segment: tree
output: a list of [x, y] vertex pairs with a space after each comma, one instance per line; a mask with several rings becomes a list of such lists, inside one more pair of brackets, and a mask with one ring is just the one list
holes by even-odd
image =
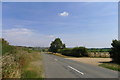
[[62, 46], [62, 49], [66, 48], [66, 45], [64, 43]]
[[61, 40], [59, 39], [61, 38], [57, 38], [53, 41], [52, 42], [50, 45], [49, 51], [56, 53], [58, 50], [59, 49], [64, 49], [65, 48], [65, 44], [63, 44]]
[[113, 62], [119, 63], [120, 65], [120, 40], [113, 40], [111, 44], [112, 46], [110, 53], [110, 57], [112, 58]]

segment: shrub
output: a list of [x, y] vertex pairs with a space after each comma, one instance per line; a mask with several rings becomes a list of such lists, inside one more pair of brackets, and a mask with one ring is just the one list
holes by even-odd
[[89, 56], [87, 54], [87, 49], [84, 47], [76, 47], [72, 49], [72, 55], [76, 57], [80, 57], [81, 55], [81, 57], [85, 56]]
[[114, 60], [112, 61], [120, 64], [120, 40], [113, 40], [111, 44], [112, 46], [110, 53], [110, 57]]
[[3, 55], [7, 53], [10, 53], [8, 54], [12, 53], [16, 53], [16, 49], [15, 51], [16, 47], [9, 45], [9, 43], [5, 40], [3, 38], [1, 42], [0, 40], [0, 44], [2, 44], [2, 53]]
[[87, 51], [88, 50], [84, 47], [77, 47], [73, 48], [67, 48], [59, 50], [60, 53], [64, 55], [69, 56], [79, 57], [82, 56], [80, 57], [84, 56], [88, 56]]
[[68, 48], [64, 48], [66, 49], [61, 49], [61, 51], [59, 51], [63, 54], [61, 55], [72, 56], [71, 51], [72, 53], [72, 49]]

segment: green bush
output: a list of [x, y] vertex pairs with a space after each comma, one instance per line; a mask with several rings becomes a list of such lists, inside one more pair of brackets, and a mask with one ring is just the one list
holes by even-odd
[[120, 40], [113, 40], [111, 44], [112, 46], [110, 53], [110, 57], [114, 60], [112, 61], [120, 64]]
[[72, 56], [72, 52], [71, 54], [72, 50], [73, 49], [67, 48], [63, 49], [62, 48], [60, 52], [63, 54], [61, 55]]
[[12, 53], [16, 53], [16, 49], [15, 51], [16, 47], [9, 45], [9, 43], [5, 40], [3, 38], [1, 42], [0, 40], [0, 44], [2, 44], [2, 53], [3, 55], [7, 53], [10, 53], [8, 54]]
[[83, 55], [80, 53], [83, 51], [78, 47], [76, 47], [72, 49], [72, 56], [78, 57]]
[[80, 57], [87, 56], [87, 49], [84, 47], [76, 47], [72, 49], [72, 55], [76, 57]]
[[84, 47], [76, 47], [74, 48], [69, 48], [61, 49], [59, 52], [63, 55], [70, 56], [79, 57], [88, 56], [87, 53], [87, 49]]

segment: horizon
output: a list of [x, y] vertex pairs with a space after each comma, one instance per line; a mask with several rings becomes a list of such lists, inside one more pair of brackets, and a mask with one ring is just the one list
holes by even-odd
[[59, 37], [62, 41], [62, 42], [66, 44], [67, 47], [71, 47], [84, 46], [87, 48], [110, 48], [112, 40], [117, 39], [118, 39], [118, 32], [117, 34], [118, 28], [118, 20], [117, 22], [118, 14], [118, 7], [117, 2], [76, 2], [78, 3], [72, 2], [47, 2], [49, 3], [41, 2], [37, 2], [39, 3], [34, 2], [30, 3], [31, 2], [10, 2], [12, 3], [4, 2], [6, 3], [2, 3], [2, 7], [3, 11], [2, 10], [3, 16], [2, 15], [3, 22], [2, 37], [6, 39], [11, 45], [22, 46], [29, 46], [38, 47], [36, 46], [43, 47], [49, 47], [51, 42], [56, 38]]

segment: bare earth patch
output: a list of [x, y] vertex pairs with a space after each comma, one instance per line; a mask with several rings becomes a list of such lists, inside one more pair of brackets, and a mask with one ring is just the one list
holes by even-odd
[[70, 59], [75, 61], [79, 61], [80, 62], [89, 64], [96, 65], [102, 64], [102, 62], [109, 62], [113, 60], [110, 58], [91, 58], [83, 57], [81, 58], [67, 58], [65, 59]]

